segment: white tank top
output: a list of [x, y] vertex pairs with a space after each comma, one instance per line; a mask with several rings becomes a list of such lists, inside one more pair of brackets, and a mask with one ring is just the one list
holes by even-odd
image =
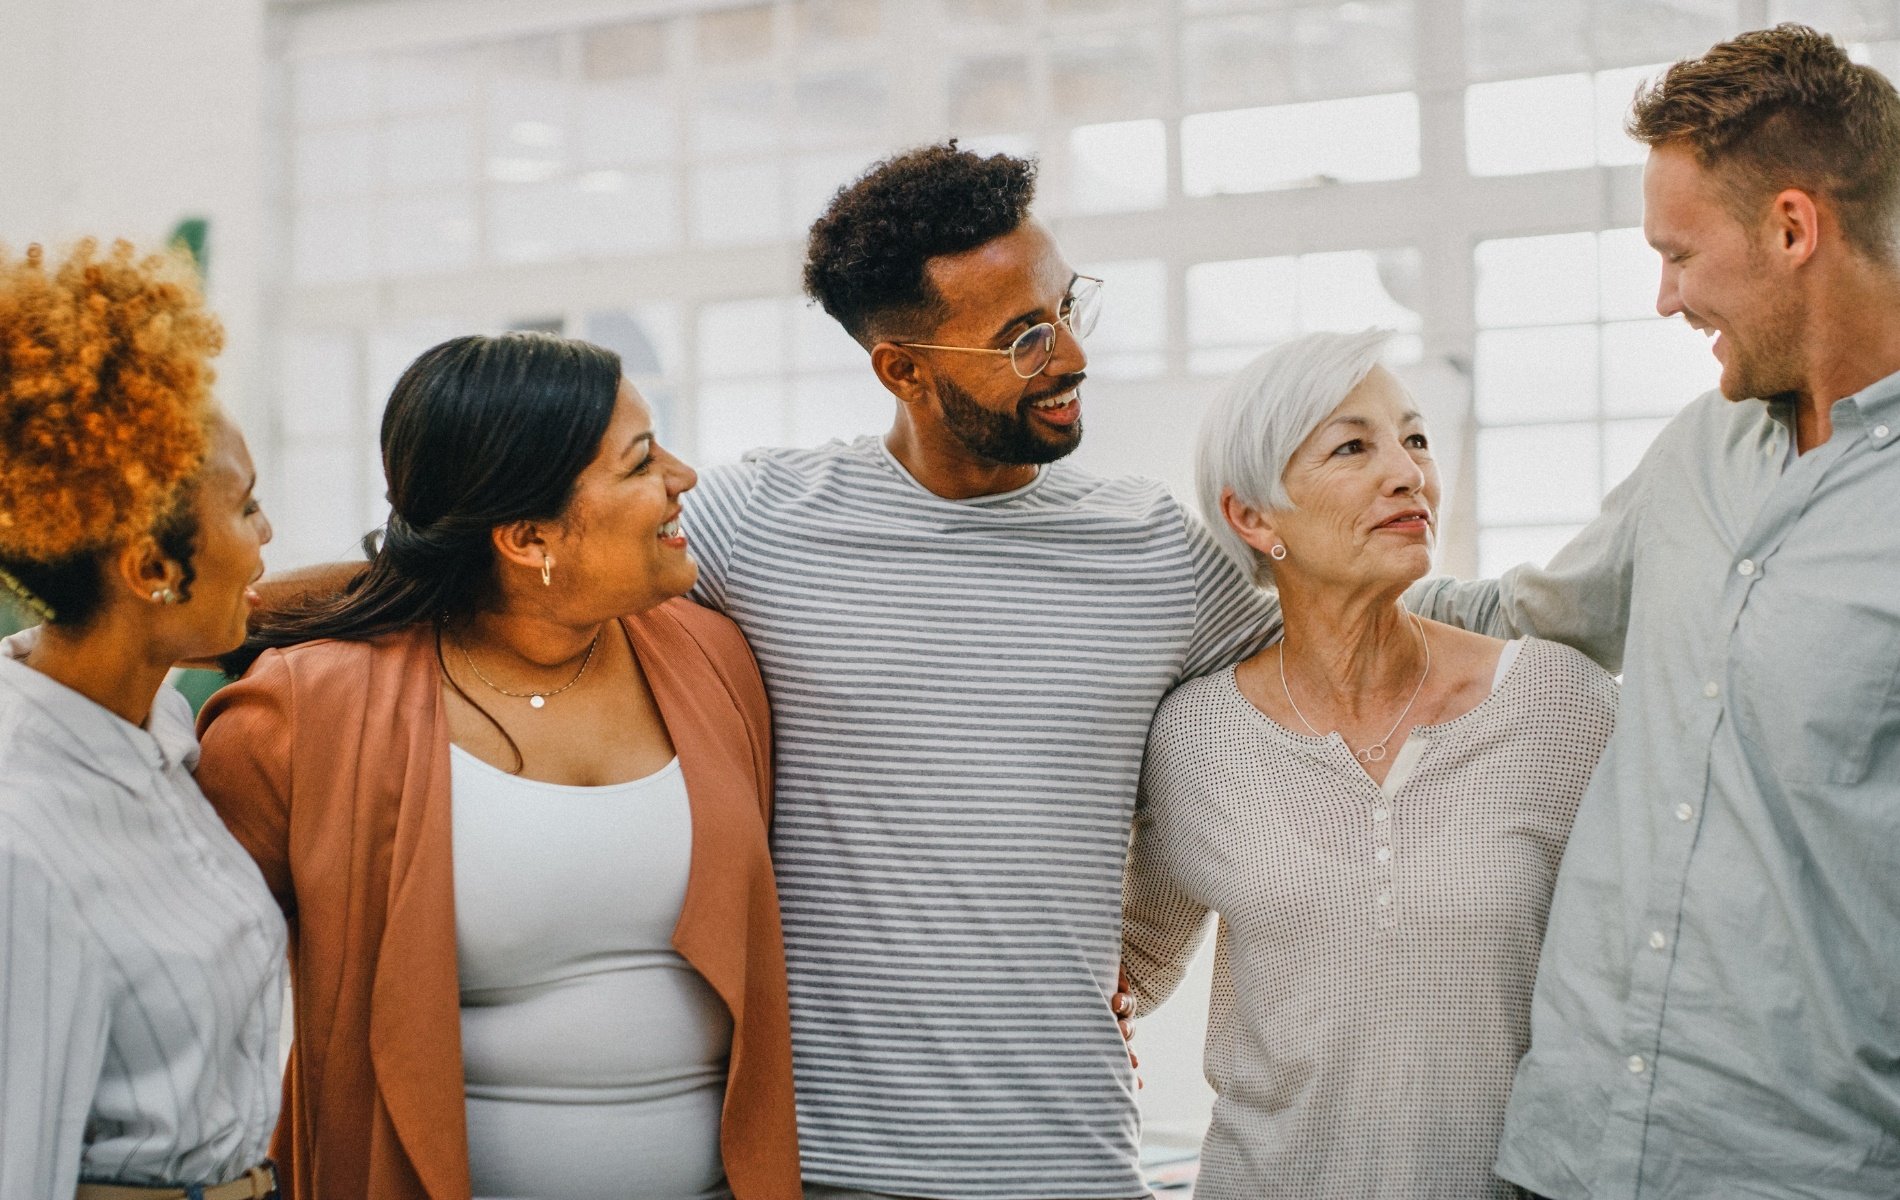
[[709, 986], [669, 944], [684, 899], [690, 859], [691, 814], [677, 758], [651, 777], [604, 787], [574, 787], [517, 778], [451, 746], [455, 904], [470, 1161], [474, 1195], [482, 1200], [586, 1200], [633, 1195], [680, 1200], [727, 1196], [718, 1139], [732, 1029], [729, 1012]]

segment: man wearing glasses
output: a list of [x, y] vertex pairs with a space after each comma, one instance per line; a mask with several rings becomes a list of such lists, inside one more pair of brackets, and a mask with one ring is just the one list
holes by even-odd
[[738, 466], [708, 470], [684, 504], [701, 575], [695, 597], [737, 620], [753, 645], [774, 705], [777, 775], [774, 846], [784, 914], [806, 1195], [1076, 1200], [1146, 1196], [1137, 1162], [1136, 1086], [1110, 1007], [1120, 950], [1122, 870], [1144, 740], [1155, 705], [1176, 682], [1244, 657], [1278, 624], [1271, 607], [1158, 483], [1094, 477], [1062, 460], [1081, 440], [1085, 337], [1099, 309], [1101, 281], [1077, 274], [1030, 211], [1035, 165], [1009, 156], [978, 157], [949, 143], [892, 157], [840, 192], [810, 233], [806, 289], [869, 353], [870, 366], [897, 403], [889, 432], [810, 450], [758, 450]]

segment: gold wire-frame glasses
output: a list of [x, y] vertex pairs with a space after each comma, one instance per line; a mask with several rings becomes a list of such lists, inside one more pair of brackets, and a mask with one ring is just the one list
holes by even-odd
[[[910, 342], [894, 343], [903, 347], [1008, 356], [1013, 370], [1020, 378], [1029, 379], [1040, 375], [1052, 361], [1056, 337], [1055, 322], [1041, 322], [1026, 329], [1006, 348], [972, 347]], [[1100, 315], [1103, 282], [1100, 278], [1078, 274], [1071, 285], [1063, 313], [1058, 319], [1078, 341], [1088, 337]]]

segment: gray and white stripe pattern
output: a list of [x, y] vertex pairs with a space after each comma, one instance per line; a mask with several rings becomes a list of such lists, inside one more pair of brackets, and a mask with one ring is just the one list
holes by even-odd
[[279, 1106], [278, 1041], [286, 939], [284, 923], [254, 864], [224, 828], [189, 775], [198, 752], [187, 703], [170, 688], [161, 689], [146, 729], [137, 728], [18, 661], [33, 634], [0, 642], [0, 1200], [71, 1196], [79, 1179], [135, 1184], [227, 1182], [264, 1158]]
[[756, 452], [738, 467], [711, 470], [685, 499], [688, 531], [703, 569], [697, 596], [739, 623], [759, 660], [773, 706], [777, 752], [775, 850], [787, 945], [802, 1150], [808, 1181], [903, 1196], [1121, 1198], [1146, 1194], [1135, 1164], [1138, 1127], [1132, 1076], [1105, 997], [1113, 990], [1120, 948], [1122, 870], [1144, 742], [1156, 704], [1175, 682], [1238, 659], [1269, 634], [1273, 610], [1158, 483], [1100, 479], [1060, 462], [1019, 491], [967, 501], [942, 500], [916, 484], [874, 437], [812, 450]]

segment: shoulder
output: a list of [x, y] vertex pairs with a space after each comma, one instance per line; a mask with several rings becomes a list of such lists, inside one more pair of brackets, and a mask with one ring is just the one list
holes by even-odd
[[1042, 486], [1044, 493], [1096, 511], [1151, 521], [1170, 530], [1178, 529], [1185, 511], [1164, 483], [1138, 475], [1100, 476], [1064, 459], [1050, 465]]
[[738, 626], [726, 616], [684, 598], [676, 598], [667, 601], [646, 612], [629, 616], [628, 620], [644, 625], [656, 632], [667, 633], [689, 642], [716, 665], [733, 666], [750, 663], [752, 659], [750, 648]]
[[1150, 729], [1149, 756], [1169, 756], [1202, 743], [1208, 739], [1245, 722], [1247, 702], [1236, 690], [1232, 668], [1227, 668], [1186, 681], [1168, 693], [1158, 707]]
[[433, 626], [422, 623], [368, 640], [321, 639], [263, 652], [240, 679], [215, 692], [199, 714], [198, 729], [202, 737], [213, 721], [234, 708], [288, 705], [317, 710], [358, 707], [370, 692], [404, 692], [436, 686], [436, 655]]
[[1506, 682], [1516, 691], [1548, 707], [1576, 712], [1582, 715], [1614, 719], [1619, 687], [1610, 674], [1580, 651], [1560, 643], [1538, 638], [1526, 638]]

